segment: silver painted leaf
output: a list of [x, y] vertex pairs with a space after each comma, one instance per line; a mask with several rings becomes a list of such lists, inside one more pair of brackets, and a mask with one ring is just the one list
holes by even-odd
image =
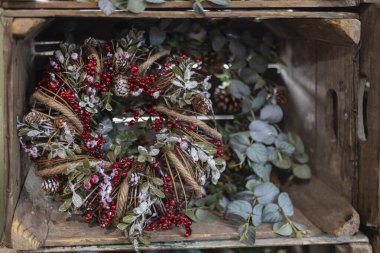
[[275, 124], [280, 122], [283, 118], [283, 113], [282, 108], [278, 105], [276, 105], [268, 103], [260, 110], [260, 119], [263, 121], [265, 121], [271, 124]]

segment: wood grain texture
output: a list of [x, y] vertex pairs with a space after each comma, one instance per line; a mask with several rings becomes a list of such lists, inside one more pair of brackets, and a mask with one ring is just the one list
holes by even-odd
[[373, 253], [371, 245], [368, 243], [349, 243], [351, 244], [341, 245], [336, 245], [335, 248], [335, 253]]
[[[166, 250], [183, 249], [181, 250], [190, 249], [221, 249], [263, 247], [275, 247], [301, 245], [329, 245], [334, 244], [357, 243], [368, 243], [368, 237], [360, 233], [350, 237], [338, 237], [322, 235], [308, 238], [305, 237], [301, 239], [280, 237], [270, 238], [265, 238], [257, 239], [254, 245], [247, 245], [240, 242], [237, 239], [233, 240], [216, 240], [194, 241], [184, 241], [170, 242], [152, 243], [148, 246], [141, 245], [140, 250]], [[82, 246], [49, 247], [44, 247], [36, 252], [74, 252], [83, 251], [110, 252], [108, 251], [117, 252], [128, 252], [134, 250], [132, 244], [117, 244], [113, 245], [104, 245]]]
[[380, 105], [379, 101], [380, 93], [380, 57], [374, 52], [379, 52], [380, 48], [379, 39], [380, 41], [380, 18], [379, 14], [380, 10], [380, 5], [368, 5], [361, 14], [362, 30], [362, 44], [360, 52], [360, 71], [363, 76], [367, 78], [370, 84], [366, 109], [367, 119], [367, 125], [368, 135], [366, 141], [359, 141], [359, 173], [358, 186], [357, 209], [368, 226], [380, 227], [380, 127]]
[[225, 11], [210, 11], [205, 13], [205, 15], [199, 15], [192, 11], [145, 11], [139, 14], [122, 11], [117, 11], [112, 14], [107, 16], [99, 10], [57, 10], [37, 9], [32, 11], [28, 10], [8, 10], [10, 9], [4, 11], [4, 17], [22, 17], [26, 18], [28, 17], [32, 18], [49, 17], [92, 17], [100, 18], [98, 17], [107, 18], [196, 18], [200, 19], [205, 18], [255, 18], [262, 19], [285, 18], [317, 18], [340, 19], [355, 19], [359, 17], [356, 13], [348, 12], [322, 12], [300, 11], [276, 10], [254, 10], [246, 11], [248, 10]]
[[13, 20], [12, 25], [12, 33], [15, 38], [22, 39], [26, 38], [28, 36], [32, 36], [44, 27], [47, 23], [51, 21], [51, 19], [41, 18], [36, 18], [32, 19], [26, 18], [17, 18]]
[[347, 45], [358, 44], [360, 40], [360, 21], [357, 19], [289, 19], [285, 20], [279, 20], [267, 21], [271, 28], [276, 30], [281, 29], [286, 33], [288, 38], [297, 37], [326, 42], [337, 45]]
[[4, 40], [5, 64], [5, 77], [7, 81], [6, 86], [4, 128], [6, 132], [6, 138], [4, 143], [5, 163], [4, 162], [5, 173], [4, 177], [6, 181], [6, 199], [5, 203], [6, 209], [6, 220], [4, 241], [6, 245], [10, 245], [10, 236], [12, 217], [14, 213], [17, 201], [20, 195], [23, 183], [29, 168], [30, 162], [26, 154], [20, 151], [20, 145], [16, 130], [17, 118], [21, 118], [24, 114], [27, 108], [28, 102], [26, 96], [28, 89], [29, 82], [33, 79], [33, 73], [31, 70], [32, 58], [29, 45], [31, 41], [25, 40], [21, 40], [17, 41], [11, 38], [11, 27], [13, 19], [5, 18], [5, 31], [8, 37]]
[[[126, 237], [120, 232], [116, 230], [104, 230], [96, 226], [85, 223], [80, 216], [69, 217], [64, 213], [57, 212], [59, 203], [46, 198], [41, 192], [38, 181], [42, 179], [35, 176], [32, 169], [26, 180], [15, 214], [13, 225], [16, 231], [12, 235], [13, 246], [18, 249], [33, 249], [40, 245], [42, 252], [46, 251], [65, 252], [81, 250], [122, 250], [133, 249]], [[320, 219], [328, 219], [329, 223], [341, 227], [341, 218], [348, 214], [344, 212], [351, 206], [340, 197], [332, 197], [338, 194], [328, 190], [325, 185], [317, 181], [313, 181], [310, 185], [291, 186], [290, 190], [296, 207], [295, 214], [292, 219], [304, 225], [306, 229], [301, 239], [277, 237], [272, 230], [272, 225], [268, 224], [260, 226], [257, 230], [257, 240], [255, 246], [307, 245], [314, 244], [328, 244], [354, 242], [368, 242], [367, 238], [360, 234], [356, 236], [348, 236], [349, 233], [336, 233], [340, 236], [326, 235], [310, 221], [309, 217], [315, 218], [318, 214]], [[202, 248], [245, 247], [238, 239], [237, 226], [233, 225], [222, 219], [218, 219], [214, 222], [194, 223], [192, 236], [186, 239], [182, 236], [183, 231], [176, 229], [160, 232], [151, 233], [152, 245], [148, 249]], [[306, 217], [300, 210], [308, 211]], [[317, 213], [313, 217], [310, 213]], [[339, 210], [335, 207], [339, 205]]]
[[332, 235], [341, 236], [348, 236], [356, 234], [359, 230], [360, 220], [358, 214], [347, 200], [335, 192], [329, 187], [317, 178], [313, 178], [310, 182], [300, 185], [291, 185], [285, 189], [289, 194], [293, 202], [307, 218], [324, 232]]
[[357, 46], [338, 46], [321, 42], [317, 42], [316, 83], [316, 126], [317, 134], [316, 144], [317, 150], [315, 154], [317, 165], [314, 171], [316, 176], [337, 192], [343, 195], [347, 200], [352, 201], [356, 174], [356, 100], [354, 87], [357, 85], [358, 78], [357, 59]]
[[[310, 8], [315, 7], [319, 8], [334, 7], [350, 7], [357, 6], [360, 1], [358, 0], [273, 0], [269, 1], [265, 0], [253, 0], [249, 1], [233, 1], [227, 6], [215, 5], [207, 2], [203, 4], [206, 9], [222, 9], [245, 8], [299, 8], [308, 7]], [[29, 1], [24, 1], [6, 1], [3, 3], [3, 7], [8, 9], [32, 9], [36, 8], [57, 9], [98, 9], [98, 4], [94, 2], [59, 1], [49, 1], [45, 2]], [[147, 9], [163, 9], [167, 8], [180, 9], [192, 9], [192, 1], [169, 1], [161, 4], [155, 4], [147, 3]]]

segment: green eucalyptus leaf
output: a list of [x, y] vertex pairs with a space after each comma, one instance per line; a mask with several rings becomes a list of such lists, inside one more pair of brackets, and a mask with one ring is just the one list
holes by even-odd
[[232, 201], [228, 206], [227, 210], [227, 214], [230, 215], [237, 216], [244, 220], [246, 220], [251, 213], [252, 211], [252, 206], [248, 201], [242, 200], [234, 200], [236, 201]]
[[278, 139], [275, 141], [275, 145], [281, 152], [281, 153], [287, 156], [291, 156], [294, 152], [295, 151], [295, 147], [289, 143], [285, 141], [279, 140]]
[[297, 178], [304, 179], [310, 179], [311, 177], [311, 168], [306, 164], [295, 164], [292, 169], [293, 173]]
[[273, 224], [273, 231], [278, 234], [284, 236], [290, 236], [293, 232], [291, 225], [288, 223], [278, 222]]
[[112, 2], [111, 0], [99, 0], [98, 3], [99, 8], [103, 11], [104, 14], [108, 16], [112, 14], [116, 9], [116, 8]]
[[271, 203], [269, 203], [265, 205], [263, 209], [263, 222], [266, 223], [266, 222], [271, 223], [280, 222], [283, 218], [282, 213], [281, 215], [279, 207], [277, 204]]
[[230, 0], [207, 0], [210, 2], [214, 4], [221, 5], [228, 5], [230, 4]]
[[254, 188], [253, 192], [257, 199], [258, 203], [265, 204], [271, 203], [275, 201], [276, 200], [279, 193], [279, 189], [273, 184], [269, 182], [266, 182], [259, 185]]
[[245, 225], [241, 225], [239, 228], [240, 241], [244, 243], [249, 245], [253, 245], [255, 243], [256, 235], [256, 231], [254, 227], [252, 226], [247, 225], [249, 224], [243, 224]]
[[165, 194], [159, 189], [153, 186], [151, 188], [154, 194], [160, 198], [165, 198]]
[[262, 216], [264, 205], [262, 204], [256, 204], [253, 209], [252, 214], [252, 225], [256, 227], [260, 225], [262, 222]]
[[280, 206], [286, 216], [293, 216], [294, 214], [294, 210], [293, 205], [289, 196], [288, 193], [284, 192], [283, 192], [279, 194], [277, 202], [279, 206]]
[[251, 58], [249, 62], [249, 66], [253, 69], [258, 73], [264, 73], [266, 70], [268, 66], [268, 62], [264, 58], [259, 55], [256, 54]]
[[296, 161], [302, 164], [307, 163], [309, 160], [309, 156], [305, 153], [301, 153], [303, 154], [296, 154], [293, 156]]
[[127, 224], [129, 224], [135, 221], [136, 217], [136, 216], [129, 214], [131, 215], [128, 215], [122, 218], [122, 221]]
[[255, 111], [259, 110], [265, 103], [267, 99], [268, 94], [266, 90], [265, 91], [264, 89], [260, 91], [253, 100], [252, 105], [252, 109]]
[[72, 202], [72, 199], [70, 198], [68, 199], [66, 199], [60, 206], [58, 210], [60, 211], [58, 212], [64, 212], [68, 210], [71, 206]]
[[249, 95], [250, 93], [250, 88], [244, 83], [238, 80], [233, 80], [230, 80], [230, 85], [228, 88], [228, 90], [232, 96], [238, 99], [241, 99]]
[[236, 133], [229, 136], [229, 142], [232, 148], [235, 152], [245, 153], [250, 144], [249, 137], [249, 132], [243, 132], [239, 133]]
[[285, 156], [280, 159], [272, 161], [273, 165], [277, 167], [278, 168], [283, 169], [287, 169], [291, 168], [292, 164], [291, 160], [290, 158]]
[[128, 0], [127, 10], [132, 12], [135, 13], [140, 13], [144, 11], [145, 9], [145, 5], [144, 0]]
[[262, 183], [260, 180], [255, 179], [251, 179], [247, 181], [245, 186], [249, 191], [253, 191], [253, 189], [257, 186]]
[[154, 184], [158, 186], [162, 186], [164, 183], [162, 179], [155, 177], [151, 179], [153, 183]]
[[249, 127], [250, 131], [250, 134], [253, 140], [264, 143], [264, 144], [268, 145], [272, 144], [275, 140], [277, 135], [278, 134], [276, 128], [271, 125], [265, 122], [259, 120], [255, 120], [250, 123]]
[[267, 103], [260, 111], [260, 119], [271, 124], [275, 124], [280, 122], [283, 118], [283, 113], [282, 109], [279, 105], [275, 104]]
[[295, 154], [301, 154], [305, 153], [305, 149], [304, 144], [301, 138], [296, 134], [292, 132], [290, 132], [288, 133], [289, 143], [292, 144], [295, 148]]
[[248, 157], [251, 161], [255, 163], [259, 163], [263, 164], [267, 162], [268, 161], [267, 150], [267, 149], [263, 144], [259, 143], [253, 143], [246, 151]]
[[117, 224], [117, 228], [122, 231], [126, 230], [128, 228], [129, 224], [122, 223], [118, 223], [120, 224]]

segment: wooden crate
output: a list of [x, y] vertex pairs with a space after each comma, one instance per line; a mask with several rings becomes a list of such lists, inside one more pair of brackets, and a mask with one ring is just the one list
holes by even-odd
[[[100, 25], [104, 22], [111, 23], [132, 18], [235, 18], [264, 19], [263, 23], [280, 37], [281, 44], [281, 56], [287, 66], [281, 73], [290, 92], [292, 113], [287, 119], [286, 125], [298, 132], [305, 141], [311, 160], [314, 176], [309, 184], [293, 185], [287, 188], [297, 209], [295, 219], [306, 225], [307, 230], [303, 239], [283, 238], [274, 235], [270, 226], [261, 226], [258, 231], [256, 246], [335, 244], [368, 245], [368, 238], [361, 233], [357, 233], [360, 217], [353, 207], [358, 201], [358, 176], [362, 173], [359, 169], [357, 122], [358, 90], [360, 86], [359, 65], [359, 47], [361, 26], [358, 14], [351, 11], [316, 11], [300, 9], [289, 11], [285, 9], [268, 10], [264, 9], [220, 11], [208, 11], [204, 17], [185, 10], [149, 10], [137, 15], [124, 12], [117, 12], [107, 17], [95, 9], [95, 4], [86, 4], [87, 11], [81, 11], [81, 3], [63, 1], [54, 3], [54, 8], [31, 10], [27, 8], [50, 8], [50, 3], [34, 2], [5, 2], [3, 41], [3, 60], [4, 76], [0, 98], [3, 103], [3, 110], [0, 116], [4, 124], [1, 134], [4, 153], [0, 155], [3, 182], [4, 210], [0, 210], [5, 216], [4, 244], [17, 249], [63, 252], [82, 250], [125, 250], [133, 248], [121, 233], [114, 231], [104, 231], [96, 227], [92, 228], [77, 220], [68, 220], [57, 211], [57, 202], [33, 201], [30, 194], [36, 185], [31, 163], [20, 148], [15, 127], [17, 121], [28, 109], [27, 99], [36, 81], [35, 74], [37, 66], [33, 44], [37, 35], [54, 29], [59, 22], [79, 16], [78, 22]], [[145, 249], [204, 248], [245, 247], [238, 240], [237, 228], [220, 219], [216, 223], [195, 224], [192, 238], [184, 239], [175, 230], [153, 234], [153, 243]], [[312, 5], [326, 7], [330, 4], [345, 3], [349, 6], [356, 6], [358, 1], [250, 1], [265, 7], [275, 3], [284, 5], [275, 7], [299, 7], [308, 2]], [[94, 36], [95, 31], [83, 29], [82, 36]], [[363, 252], [352, 250], [351, 245], [346, 252]]]

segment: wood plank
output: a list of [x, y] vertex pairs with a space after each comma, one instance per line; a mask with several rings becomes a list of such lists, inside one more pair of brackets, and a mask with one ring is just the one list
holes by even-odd
[[26, 18], [17, 18], [13, 20], [11, 29], [13, 36], [19, 39], [24, 39], [28, 36], [32, 36], [45, 27], [48, 23], [52, 21], [54, 19], [40, 18], [36, 18], [32, 19]]
[[[273, 0], [269, 1], [265, 0], [252, 0], [248, 1], [233, 1], [227, 6], [216, 5], [209, 3], [202, 3], [206, 9], [217, 9], [250, 8], [304, 8], [306, 7], [311, 8], [315, 7], [320, 8], [343, 7], [351, 7], [359, 5], [359, 0], [327, 0], [323, 1], [319, 0]], [[33, 1], [5, 1], [3, 4], [3, 8], [10, 9], [37, 9], [41, 8], [52, 9], [97, 9], [99, 5], [95, 2], [87, 2], [65, 1], [49, 1], [45, 2]], [[193, 4], [192, 1], [170, 1], [160, 4], [147, 3], [147, 9], [163, 9], [167, 8], [182, 9], [191, 9]]]
[[[301, 38], [305, 38], [329, 43], [339, 45], [346, 45], [359, 44], [360, 38], [361, 25], [359, 19], [289, 19], [285, 20], [273, 20], [267, 21], [272, 28], [276, 29], [280, 29], [286, 32], [289, 38], [296, 36]], [[288, 31], [292, 31], [291, 33]]]
[[192, 11], [145, 11], [139, 14], [122, 11], [116, 11], [108, 17], [99, 10], [46, 10], [40, 9], [31, 11], [29, 10], [8, 10], [10, 9], [4, 11], [3, 16], [6, 17], [71, 17], [93, 17], [100, 18], [98, 17], [109, 18], [200, 18], [198, 19], [207, 18], [252, 18], [263, 19], [286, 18], [316, 18], [339, 19], [355, 19], [359, 17], [356, 13], [348, 12], [322, 12], [300, 11], [276, 10], [261, 10], [239, 11], [208, 11], [203, 15], [199, 15]]
[[358, 79], [357, 58], [357, 46], [340, 46], [322, 42], [317, 42], [317, 53], [316, 72], [317, 82], [316, 86], [317, 90], [316, 97], [316, 121], [317, 137], [315, 158], [317, 162], [316, 166], [313, 171], [316, 176], [337, 192], [345, 197], [351, 202], [353, 198], [354, 187], [353, 186], [356, 176], [356, 156], [355, 152], [356, 148], [356, 101], [354, 88], [357, 84]]
[[371, 245], [368, 243], [349, 243], [351, 244], [341, 245], [337, 245], [335, 248], [335, 253], [373, 253]]
[[[185, 241], [162, 243], [152, 243], [148, 246], [141, 246], [139, 250], [158, 250], [189, 249], [221, 249], [262, 247], [278, 247], [283, 246], [306, 245], [320, 245], [352, 243], [368, 243], [368, 239], [363, 233], [358, 233], [357, 235], [348, 237], [337, 237], [324, 235], [307, 238], [298, 239], [296, 238], [288, 238], [282, 237], [257, 239], [253, 246], [244, 244], [235, 239], [236, 240], [191, 241], [183, 242]], [[104, 245], [82, 246], [51, 247], [45, 247], [35, 252], [66, 252], [89, 251], [98, 251], [96, 252], [110, 251], [115, 252], [120, 251], [124, 252], [126, 251], [134, 251], [132, 244], [118, 244], [114, 245]]]
[[[128, 239], [119, 231], [111, 230], [106, 231], [96, 226], [90, 226], [82, 221], [81, 218], [75, 219], [67, 220], [66, 215], [52, 210], [51, 219], [49, 223], [49, 231], [44, 246], [86, 245], [104, 245], [128, 243]], [[154, 232], [150, 234], [152, 242], [174, 242], [179, 241], [188, 242], [210, 240], [238, 240], [237, 226], [229, 224], [227, 221], [221, 219], [214, 222], [206, 223], [194, 223], [192, 227], [193, 232], [190, 238], [183, 238], [183, 231], [179, 229], [174, 229], [166, 231]], [[321, 231], [312, 224], [297, 210], [293, 219], [305, 225], [306, 229], [304, 237], [307, 238], [317, 235], [321, 235]], [[267, 224], [260, 226], [257, 230], [257, 239], [270, 238], [274, 238], [277, 236], [273, 233], [271, 224]]]
[[314, 224], [324, 232], [332, 235], [341, 236], [348, 236], [356, 234], [359, 230], [360, 221], [358, 213], [353, 208], [349, 202], [317, 178], [313, 178], [310, 182], [299, 185], [293, 184], [284, 189], [289, 193], [295, 206]]
[[380, 127], [380, 105], [379, 101], [380, 93], [380, 57], [373, 53], [380, 51], [380, 46], [378, 42], [380, 38], [380, 18], [379, 14], [380, 10], [380, 5], [368, 5], [361, 14], [362, 29], [362, 44], [360, 52], [360, 71], [362, 76], [366, 77], [370, 84], [370, 88], [368, 94], [367, 103], [365, 107], [367, 117], [364, 123], [367, 127], [367, 140], [359, 140], [359, 174], [358, 185], [357, 208], [359, 212], [368, 226], [380, 227]]
[[6, 53], [5, 69], [7, 83], [6, 87], [5, 110], [5, 122], [3, 126], [6, 132], [6, 140], [4, 150], [6, 158], [5, 167], [6, 173], [4, 177], [6, 181], [6, 199], [5, 203], [6, 209], [6, 220], [4, 241], [6, 245], [10, 245], [12, 219], [18, 199], [20, 195], [23, 183], [28, 171], [30, 161], [25, 153], [20, 151], [20, 145], [16, 127], [17, 122], [17, 118], [21, 118], [24, 114], [27, 108], [27, 102], [26, 95], [31, 86], [27, 87], [33, 79], [34, 72], [31, 69], [32, 58], [29, 45], [31, 41], [25, 40], [15, 40], [10, 37], [11, 33], [11, 27], [13, 19], [9, 18], [5, 18], [5, 29], [7, 34], [7, 38], [4, 42], [4, 50]]

